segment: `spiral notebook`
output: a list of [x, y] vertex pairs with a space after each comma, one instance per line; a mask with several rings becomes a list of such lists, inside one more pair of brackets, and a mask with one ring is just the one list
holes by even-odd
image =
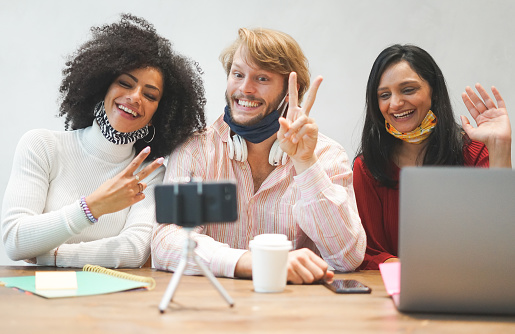
[[83, 267], [83, 271], [71, 272], [63, 272], [61, 271], [49, 272], [57, 275], [52, 279], [55, 283], [56, 278], [73, 273], [76, 275], [76, 284], [74, 288], [69, 276], [56, 286], [48, 286], [46, 283], [43, 289], [37, 288], [36, 281], [36, 276], [0, 277], [0, 282], [7, 287], [15, 288], [47, 298], [55, 298], [72, 297], [105, 294], [144, 288], [151, 291], [155, 286], [155, 281], [153, 278], [134, 275], [101, 267], [99, 266], [87, 265]]

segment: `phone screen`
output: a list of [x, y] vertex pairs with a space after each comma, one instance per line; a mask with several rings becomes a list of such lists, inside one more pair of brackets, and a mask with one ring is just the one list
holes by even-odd
[[214, 181], [210, 182], [195, 182], [176, 184], [169, 184], [159, 185], [155, 186], [156, 218], [157, 222], [162, 223], [172, 223], [186, 227], [192, 227], [206, 223], [221, 222], [234, 222], [238, 219], [236, 184], [233, 182]]
[[360, 282], [356, 280], [335, 280], [331, 283], [324, 283], [324, 285], [332, 291], [336, 293], [370, 293], [371, 289], [367, 286]]

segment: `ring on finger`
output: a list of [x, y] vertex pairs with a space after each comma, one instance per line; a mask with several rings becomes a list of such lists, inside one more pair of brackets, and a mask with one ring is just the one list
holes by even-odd
[[136, 181], [138, 181], [138, 183], [140, 179], [139, 175], [136, 174], [135, 177]]
[[139, 193], [142, 193], [144, 189], [143, 185], [140, 183], [138, 183], [139, 191]]

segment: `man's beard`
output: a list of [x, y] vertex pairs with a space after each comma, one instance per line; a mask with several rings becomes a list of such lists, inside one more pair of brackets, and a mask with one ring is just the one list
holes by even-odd
[[233, 114], [232, 105], [231, 101], [235, 101], [237, 99], [246, 99], [252, 101], [258, 101], [264, 104], [266, 103], [261, 99], [255, 99], [255, 97], [251, 95], [247, 96], [243, 95], [244, 94], [236, 95], [231, 96], [233, 100], [229, 99], [228, 94], [225, 94], [226, 103], [230, 110], [230, 114], [231, 118], [235, 124], [242, 126], [250, 126], [254, 125], [258, 123], [265, 117], [271, 113], [278, 108], [286, 93], [286, 87], [281, 94], [270, 104], [268, 104], [264, 112], [259, 114], [255, 116], [251, 119], [243, 123], [238, 122], [234, 119]]

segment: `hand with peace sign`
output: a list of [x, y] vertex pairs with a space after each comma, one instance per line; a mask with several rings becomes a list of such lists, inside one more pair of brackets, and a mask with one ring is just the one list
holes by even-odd
[[313, 118], [309, 117], [310, 110], [314, 103], [317, 91], [323, 79], [321, 76], [317, 77], [310, 87], [304, 106], [299, 106], [298, 101], [297, 73], [291, 72], [289, 78], [288, 85], [289, 103], [286, 118], [282, 117], [279, 120], [280, 128], [277, 134], [281, 149], [290, 156], [298, 175], [314, 164], [318, 160], [314, 152], [318, 137], [318, 127]]
[[467, 108], [477, 124], [476, 128], [473, 127], [465, 116], [461, 116], [462, 126], [464, 130], [471, 139], [479, 141], [485, 144], [489, 152], [490, 167], [507, 167], [511, 168], [511, 127], [505, 103], [497, 89], [492, 87], [493, 94], [497, 102], [497, 106], [483, 87], [478, 82], [475, 86], [481, 97], [478, 97], [471, 87], [466, 86], [466, 92], [462, 93], [462, 98]]
[[140, 201], [145, 198], [144, 191], [148, 185], [141, 181], [162, 165], [164, 161], [162, 157], [155, 160], [150, 164], [136, 174], [133, 174], [143, 162], [150, 152], [150, 147], [147, 147], [140, 152], [124, 170], [113, 178], [105, 182], [85, 199], [92, 215], [97, 219], [103, 215], [119, 211]]

